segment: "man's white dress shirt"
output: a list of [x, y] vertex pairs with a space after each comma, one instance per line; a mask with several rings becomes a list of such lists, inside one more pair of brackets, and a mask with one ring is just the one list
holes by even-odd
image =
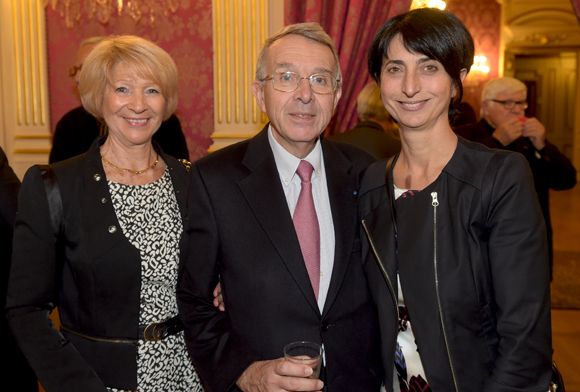
[[[335, 237], [323, 157], [320, 139], [318, 139], [313, 150], [304, 160], [308, 161], [314, 168], [312, 176], [312, 192], [320, 230], [320, 280], [318, 300], [319, 309], [322, 314], [329, 287], [333, 268], [335, 248]], [[296, 171], [301, 160], [284, 149], [275, 139], [270, 125], [268, 132], [268, 136], [288, 205], [291, 216], [293, 216], [301, 188], [301, 180]]]

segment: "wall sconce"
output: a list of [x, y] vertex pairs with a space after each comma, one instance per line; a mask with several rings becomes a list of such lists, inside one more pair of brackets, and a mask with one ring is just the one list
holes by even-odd
[[491, 68], [487, 64], [487, 58], [484, 56], [475, 56], [473, 65], [471, 67], [470, 72], [466, 79], [464, 84], [471, 87], [479, 86], [482, 82], [486, 81]]
[[474, 63], [471, 68], [471, 72], [480, 72], [486, 75], [490, 72], [490, 68], [487, 64], [487, 58], [484, 56], [475, 56], [474, 59]]
[[445, 1], [439, 0], [413, 0], [411, 5], [410, 10], [418, 9], [419, 8], [437, 8], [441, 10], [445, 9], [446, 5]]

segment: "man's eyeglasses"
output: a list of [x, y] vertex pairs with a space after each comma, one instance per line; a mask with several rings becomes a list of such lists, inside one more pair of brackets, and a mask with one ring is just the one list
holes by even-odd
[[73, 67], [69, 69], [69, 76], [72, 77], [76, 76], [77, 72], [81, 71], [83, 64], [81, 64], [77, 67], [78, 66], [73, 66]]
[[506, 110], [510, 110], [514, 108], [516, 104], [523, 110], [525, 110], [528, 106], [528, 105], [527, 101], [523, 101], [505, 100], [506, 101], [492, 99], [491, 101], [501, 104]]
[[275, 90], [283, 92], [293, 92], [298, 88], [302, 79], [307, 79], [313, 92], [320, 94], [332, 94], [338, 88], [339, 82], [334, 76], [322, 74], [314, 74], [308, 77], [302, 77], [293, 72], [279, 72], [272, 75], [266, 76], [262, 81], [272, 80], [272, 86]]

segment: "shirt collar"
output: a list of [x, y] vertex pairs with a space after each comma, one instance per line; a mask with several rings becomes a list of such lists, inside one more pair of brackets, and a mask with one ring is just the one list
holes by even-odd
[[[272, 126], [270, 125], [268, 129], [268, 139], [273, 152], [278, 171], [282, 181], [285, 186], [289, 185], [293, 178], [300, 163], [301, 159], [293, 155], [283, 148], [276, 140], [273, 135]], [[304, 160], [308, 161], [314, 168], [315, 178], [319, 178], [321, 176], [322, 166], [322, 152], [320, 138], [318, 138], [313, 149]]]

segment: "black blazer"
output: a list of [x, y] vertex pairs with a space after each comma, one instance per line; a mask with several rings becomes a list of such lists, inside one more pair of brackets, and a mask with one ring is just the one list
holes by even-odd
[[[329, 391], [378, 391], [382, 380], [377, 317], [362, 269], [357, 218], [357, 192], [363, 171], [372, 160], [370, 156], [352, 146], [321, 140], [336, 241], [334, 267], [327, 299], [321, 315], [310, 283], [268, 138], [267, 127], [253, 139], [223, 149], [195, 162], [190, 171], [188, 191], [189, 220], [187, 226], [189, 237], [188, 257], [184, 264], [178, 290], [178, 302], [182, 320], [186, 326], [186, 342], [195, 365], [208, 390], [214, 392], [237, 390], [234, 383], [253, 361], [282, 358], [284, 345], [294, 341], [305, 340], [324, 344], [326, 351], [326, 385]], [[227, 311], [221, 312], [212, 305], [212, 290], [220, 278]]]
[[364, 267], [379, 312], [386, 389], [392, 391], [396, 339], [399, 327], [397, 322], [398, 272], [414, 334], [429, 384], [433, 391], [493, 392], [546, 391], [551, 374], [550, 286], [545, 225], [533, 186], [533, 179], [528, 165], [520, 154], [495, 150], [459, 138], [454, 155], [434, 182], [413, 196], [396, 200], [397, 243], [390, 208], [391, 192], [387, 192], [385, 184], [385, 160], [370, 166], [366, 172], [361, 189], [360, 212], [365, 234], [362, 243]]
[[[139, 250], [132, 245], [123, 234], [110, 199], [109, 191], [98, 149], [106, 137], [99, 137], [87, 153], [52, 165], [58, 180], [64, 211], [63, 252], [56, 250], [45, 189], [40, 172], [36, 167], [30, 168], [25, 176], [19, 197], [19, 208], [15, 226], [13, 259], [7, 300], [8, 318], [14, 334], [46, 391], [105, 391], [105, 385], [127, 389], [137, 389], [136, 345], [132, 343], [107, 343], [83, 338], [76, 334], [55, 330], [47, 314], [58, 305], [62, 327], [95, 338], [129, 341], [137, 341], [141, 275]], [[169, 167], [183, 221], [186, 217], [185, 192], [187, 172], [183, 164], [162, 152], [155, 142], [155, 148]]]

